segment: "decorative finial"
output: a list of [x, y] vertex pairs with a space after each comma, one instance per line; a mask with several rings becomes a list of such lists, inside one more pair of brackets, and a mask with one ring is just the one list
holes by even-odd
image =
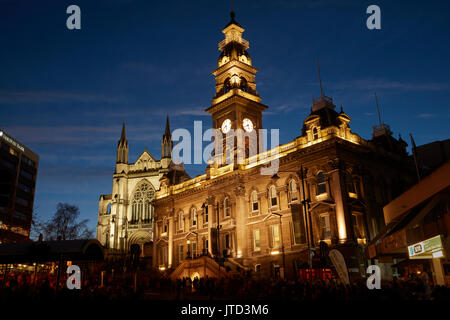
[[340, 113], [345, 113], [343, 111], [343, 107], [341, 103], [340, 109]]

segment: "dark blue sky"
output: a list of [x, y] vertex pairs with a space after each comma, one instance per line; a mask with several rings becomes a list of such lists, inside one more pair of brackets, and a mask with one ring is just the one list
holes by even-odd
[[[209, 106], [214, 92], [214, 79], [211, 73], [217, 66], [217, 43], [223, 39], [222, 29], [229, 21], [230, 1], [70, 0], [46, 1], [0, 0], [0, 127], [41, 156], [35, 205], [36, 212], [45, 218], [54, 213], [57, 202], [68, 202], [80, 206], [83, 218], [90, 218], [90, 226], [96, 227], [99, 195], [111, 193], [117, 141], [120, 136], [122, 121], [126, 120], [131, 162], [146, 148], [159, 159], [165, 115], [169, 114], [172, 128], [193, 128], [193, 120], [204, 120], [207, 127], [211, 123], [209, 115], [203, 111]], [[281, 143], [286, 143], [300, 134], [303, 119], [308, 115], [311, 99], [318, 96], [316, 58], [320, 61], [325, 92], [353, 118], [350, 124], [353, 131], [368, 139], [377, 118], [373, 91], [377, 92], [382, 109], [382, 119], [390, 125], [396, 137], [400, 133], [409, 143], [408, 134], [413, 133], [417, 145], [449, 138], [450, 102], [450, 6], [448, 1], [377, 1], [337, 0], [289, 1], [235, 0], [236, 19], [245, 29], [244, 38], [250, 41], [250, 54], [257, 69], [257, 89], [269, 109], [264, 115], [265, 128], [281, 128]], [[66, 27], [66, 8], [72, 4], [80, 5], [82, 14], [82, 30], [70, 32]], [[366, 29], [366, 7], [372, 4], [380, 5], [382, 15], [382, 29], [373, 31]], [[188, 166], [191, 177], [203, 173], [203, 166]]]

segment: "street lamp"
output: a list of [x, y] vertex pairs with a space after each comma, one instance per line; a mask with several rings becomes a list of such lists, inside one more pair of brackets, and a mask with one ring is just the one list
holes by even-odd
[[[311, 274], [310, 280], [312, 280], [312, 252], [315, 251], [312, 225], [311, 214], [308, 208], [311, 201], [309, 198], [306, 198], [305, 189], [305, 183], [304, 181], [306, 173], [306, 169], [304, 170], [302, 165], [299, 171], [288, 170], [286, 171], [277, 171], [280, 172], [296, 173], [300, 177], [302, 184], [302, 193], [303, 199], [300, 203], [303, 205], [305, 217], [307, 245], [308, 245], [308, 255], [309, 267]], [[280, 177], [275, 172], [271, 179], [278, 180]]]

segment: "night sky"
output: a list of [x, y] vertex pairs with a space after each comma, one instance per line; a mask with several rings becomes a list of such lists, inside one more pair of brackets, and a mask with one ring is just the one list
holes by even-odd
[[[0, 128], [40, 155], [35, 210], [40, 217], [47, 218], [54, 213], [58, 201], [79, 205], [83, 218], [89, 219], [91, 228], [96, 227], [99, 195], [111, 193], [117, 143], [122, 124], [125, 119], [130, 149], [130, 162], [134, 162], [145, 147], [159, 160], [166, 113], [170, 115], [171, 129], [182, 128], [192, 129], [194, 120], [204, 120], [204, 128], [211, 125], [210, 115], [203, 111], [209, 106], [214, 93], [214, 78], [211, 73], [217, 66], [218, 51], [217, 45], [224, 37], [221, 31], [229, 21], [230, 1], [70, 0], [38, 1], [0, 0]], [[236, 19], [246, 30], [243, 35], [250, 43], [250, 54], [257, 72], [257, 90], [268, 108], [263, 119], [264, 128], [280, 128], [280, 143], [286, 143], [300, 135], [302, 122], [309, 113], [312, 98], [320, 96], [316, 62], [319, 58], [325, 93], [353, 119], [350, 123], [352, 131], [367, 139], [371, 138], [372, 127], [378, 120], [373, 92], [377, 93], [382, 111], [382, 120], [390, 125], [395, 137], [400, 134], [409, 143], [409, 133], [413, 134], [417, 145], [449, 138], [450, 102], [450, 5], [448, 1], [353, 1], [339, 0], [289, 1], [235, 0]], [[366, 8], [372, 4], [380, 5], [382, 18], [381, 30], [367, 30], [366, 25]], [[66, 9], [71, 3], [81, 7], [81, 30], [70, 31], [66, 27]], [[191, 177], [204, 173], [205, 165], [186, 166]]]

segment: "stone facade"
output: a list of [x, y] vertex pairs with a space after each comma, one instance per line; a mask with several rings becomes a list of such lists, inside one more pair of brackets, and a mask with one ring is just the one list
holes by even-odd
[[[174, 181], [169, 171], [170, 161], [156, 161], [145, 151], [134, 165], [117, 163], [114, 178], [113, 196], [104, 196], [100, 199], [99, 240], [104, 240], [105, 234], [114, 239], [114, 248], [120, 248], [117, 241], [128, 233], [128, 244], [139, 241], [152, 243], [153, 266], [162, 270], [174, 270], [188, 258], [204, 255], [227, 258], [227, 263], [248, 270], [262, 277], [284, 275], [294, 277], [300, 267], [308, 261], [308, 244], [317, 249], [322, 241], [330, 247], [340, 249], [346, 259], [350, 271], [355, 275], [364, 273], [363, 247], [384, 226], [382, 207], [411, 184], [411, 163], [406, 152], [406, 143], [393, 137], [387, 125], [381, 124], [375, 129], [373, 140], [366, 140], [351, 131], [349, 124], [351, 119], [342, 109], [338, 113], [332, 99], [323, 94], [313, 101], [310, 114], [299, 129], [299, 136], [287, 144], [278, 146], [271, 150], [253, 155], [246, 153], [244, 162], [227, 164], [216, 160], [240, 153], [237, 148], [214, 154], [205, 174], [192, 179]], [[251, 132], [262, 128], [262, 113], [267, 109], [256, 91], [255, 78], [256, 70], [247, 51], [250, 43], [242, 38], [243, 28], [233, 19], [223, 30], [226, 38], [219, 45], [220, 54], [217, 68], [213, 73], [216, 78], [216, 92], [211, 105], [206, 111], [212, 115], [213, 127], [225, 133], [231, 128]], [[137, 187], [144, 179], [155, 189], [155, 195], [151, 203], [154, 210], [152, 227], [147, 230], [138, 225], [136, 233], [130, 233], [130, 225], [124, 229], [124, 216], [130, 221], [133, 195]], [[261, 175], [261, 169], [275, 160], [279, 162], [279, 171], [274, 175]], [[147, 170], [135, 168], [145, 160]], [[111, 203], [111, 214], [105, 214], [106, 205]], [[115, 215], [116, 225], [110, 222]]]

